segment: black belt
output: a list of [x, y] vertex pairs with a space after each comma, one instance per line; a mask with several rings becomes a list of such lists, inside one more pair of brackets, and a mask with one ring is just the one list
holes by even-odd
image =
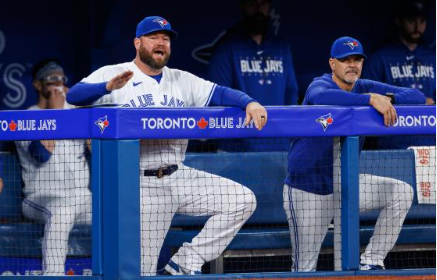
[[156, 176], [157, 178], [161, 178], [164, 176], [168, 176], [178, 170], [178, 165], [169, 165], [171, 166], [167, 166], [159, 168], [155, 170], [144, 170], [144, 176]]

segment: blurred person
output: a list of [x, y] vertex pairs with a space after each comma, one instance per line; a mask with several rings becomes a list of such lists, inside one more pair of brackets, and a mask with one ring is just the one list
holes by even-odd
[[[397, 6], [394, 19], [398, 32], [398, 36], [395, 42], [382, 48], [371, 55], [364, 69], [363, 77], [369, 79], [386, 83], [392, 85], [417, 89], [424, 93], [426, 97], [426, 104], [435, 106], [436, 94], [436, 53], [435, 48], [428, 47], [423, 41], [423, 35], [426, 29], [428, 16], [426, 3], [421, 0], [404, 0], [396, 2]], [[413, 146], [436, 146], [436, 136], [411, 136], [393, 137], [381, 136], [379, 137], [369, 137], [366, 141], [366, 145], [370, 148], [385, 149], [403, 149]]]
[[418, 89], [424, 93], [427, 99], [426, 105], [435, 105], [436, 85], [436, 54], [435, 49], [431, 49], [423, 43], [422, 38], [427, 26], [427, 9], [423, 0], [401, 0], [396, 12], [395, 23], [398, 29], [398, 37], [396, 42], [382, 48], [371, 55], [364, 69], [363, 77], [393, 85]]
[[[270, 17], [272, 0], [240, 0], [239, 5], [242, 21], [227, 30], [224, 36], [215, 44], [210, 63], [209, 70], [210, 79], [215, 83], [241, 90], [264, 105], [298, 105], [298, 87], [292, 60], [291, 48], [289, 43], [276, 34]], [[258, 139], [243, 139], [221, 140], [217, 141], [219, 150], [230, 151], [258, 151], [287, 150], [289, 146], [289, 139], [277, 138], [267, 143]]]
[[[323, 241], [334, 216], [333, 164], [334, 158], [333, 137], [301, 137], [293, 139], [289, 152], [288, 175], [285, 181], [283, 194], [285, 210], [289, 224], [292, 248], [293, 271], [316, 271], [318, 255]], [[394, 86], [360, 78], [365, 56], [361, 43], [352, 37], [342, 37], [333, 42], [329, 63], [332, 73], [315, 78], [306, 91], [303, 105], [371, 106], [381, 114], [385, 126], [391, 126], [396, 122], [397, 114], [393, 104], [425, 104], [426, 98], [419, 90]], [[397, 241], [404, 220], [411, 206], [414, 194], [412, 188], [409, 184], [395, 179], [368, 174], [359, 174], [359, 208], [361, 212], [380, 209], [380, 214], [377, 220], [372, 238], [360, 258], [360, 270], [374, 270], [385, 269], [384, 260]], [[363, 142], [365, 137], [360, 137], [360, 146]], [[325, 119], [325, 125], [329, 125], [330, 120]]]
[[[65, 262], [68, 249], [68, 240], [70, 231], [75, 223], [91, 223], [91, 194], [89, 190], [89, 168], [85, 155], [89, 141], [76, 139], [74, 140], [45, 140], [19, 141], [15, 142], [22, 170], [22, 175], [24, 183], [22, 209], [25, 217], [39, 221], [45, 224], [42, 245], [42, 253], [43, 259], [42, 268], [44, 275], [65, 275]], [[66, 94], [68, 90], [66, 86], [67, 78], [58, 60], [48, 59], [37, 63], [32, 70], [33, 85], [38, 95], [38, 103], [32, 106], [27, 110], [68, 109], [73, 107], [66, 103]]]

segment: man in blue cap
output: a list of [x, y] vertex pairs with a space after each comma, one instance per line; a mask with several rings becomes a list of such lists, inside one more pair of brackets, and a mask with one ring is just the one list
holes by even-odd
[[[323, 241], [334, 215], [333, 173], [338, 171], [339, 165], [333, 163], [337, 159], [338, 141], [333, 141], [333, 137], [314, 138], [296, 138], [292, 140], [289, 153], [288, 175], [285, 181], [284, 190], [284, 206], [289, 224], [292, 245], [293, 271], [316, 271], [317, 259]], [[350, 106], [359, 105], [364, 106], [369, 105], [374, 107], [383, 117], [383, 123], [387, 126], [393, 125], [397, 117], [393, 104], [425, 104], [425, 97], [419, 90], [392, 86], [383, 83], [360, 79], [363, 62], [366, 57], [361, 44], [358, 40], [350, 37], [341, 37], [333, 43], [329, 63], [332, 73], [315, 78], [308, 88], [302, 105], [341, 105]], [[395, 179], [366, 174], [360, 174], [359, 180], [360, 196], [359, 207], [362, 212], [381, 208], [381, 213], [376, 223], [373, 237], [361, 257], [360, 269], [365, 270], [384, 269], [384, 259], [396, 242], [404, 220], [412, 202], [413, 196], [412, 187], [406, 183]], [[334, 121], [335, 116], [322, 116], [319, 120], [325, 130]]]
[[[165, 268], [165, 273], [173, 275], [190, 275], [200, 273], [203, 264], [216, 258], [221, 254], [256, 208], [256, 198], [251, 190], [231, 180], [188, 167], [182, 164], [188, 143], [185, 139], [158, 139], [154, 140], [141, 140], [140, 160], [141, 224], [142, 275], [155, 275], [160, 251], [173, 217], [177, 213], [196, 216], [207, 215], [211, 216], [199, 234], [190, 242], [186, 242], [172, 258]], [[138, 24], [134, 41], [137, 56], [130, 62], [102, 67], [71, 88], [67, 98], [69, 103], [77, 105], [115, 103], [127, 108], [168, 107], [180, 107], [233, 106], [245, 109], [247, 123], [253, 120], [257, 129], [262, 129], [267, 121], [267, 112], [259, 103], [240, 91], [218, 85], [195, 76], [187, 72], [166, 67], [171, 53], [170, 42], [177, 34], [166, 19], [158, 16], [147, 17]], [[153, 129], [157, 122], [153, 119], [142, 124], [147, 128]]]

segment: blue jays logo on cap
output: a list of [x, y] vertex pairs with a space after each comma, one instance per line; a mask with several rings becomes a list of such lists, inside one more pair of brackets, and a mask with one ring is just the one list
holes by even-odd
[[350, 42], [349, 41], [343, 44], [348, 45], [351, 49], [355, 49], [354, 48], [359, 46], [357, 42], [356, 41]]
[[359, 55], [365, 58], [367, 58], [367, 57], [364, 53], [362, 45], [359, 41], [353, 38], [349, 37], [341, 37], [334, 42], [331, 49], [331, 58], [344, 58], [351, 55]]
[[159, 16], [151, 16], [144, 18], [137, 26], [136, 33], [136, 37], [139, 38], [142, 36], [157, 32], [168, 32], [172, 39], [173, 39], [178, 36], [177, 32], [173, 30], [170, 23], [165, 19]]
[[169, 23], [164, 19], [160, 18], [157, 18], [152, 21], [155, 22], [156, 22], [160, 24], [161, 26], [162, 27], [163, 27]]

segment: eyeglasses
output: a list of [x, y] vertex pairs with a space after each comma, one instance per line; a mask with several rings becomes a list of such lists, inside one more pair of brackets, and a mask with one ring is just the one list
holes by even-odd
[[40, 79], [40, 81], [45, 81], [48, 85], [57, 83], [61, 82], [65, 84], [67, 83], [68, 79], [66, 76], [52, 75], [53, 76], [48, 76], [44, 78]]

